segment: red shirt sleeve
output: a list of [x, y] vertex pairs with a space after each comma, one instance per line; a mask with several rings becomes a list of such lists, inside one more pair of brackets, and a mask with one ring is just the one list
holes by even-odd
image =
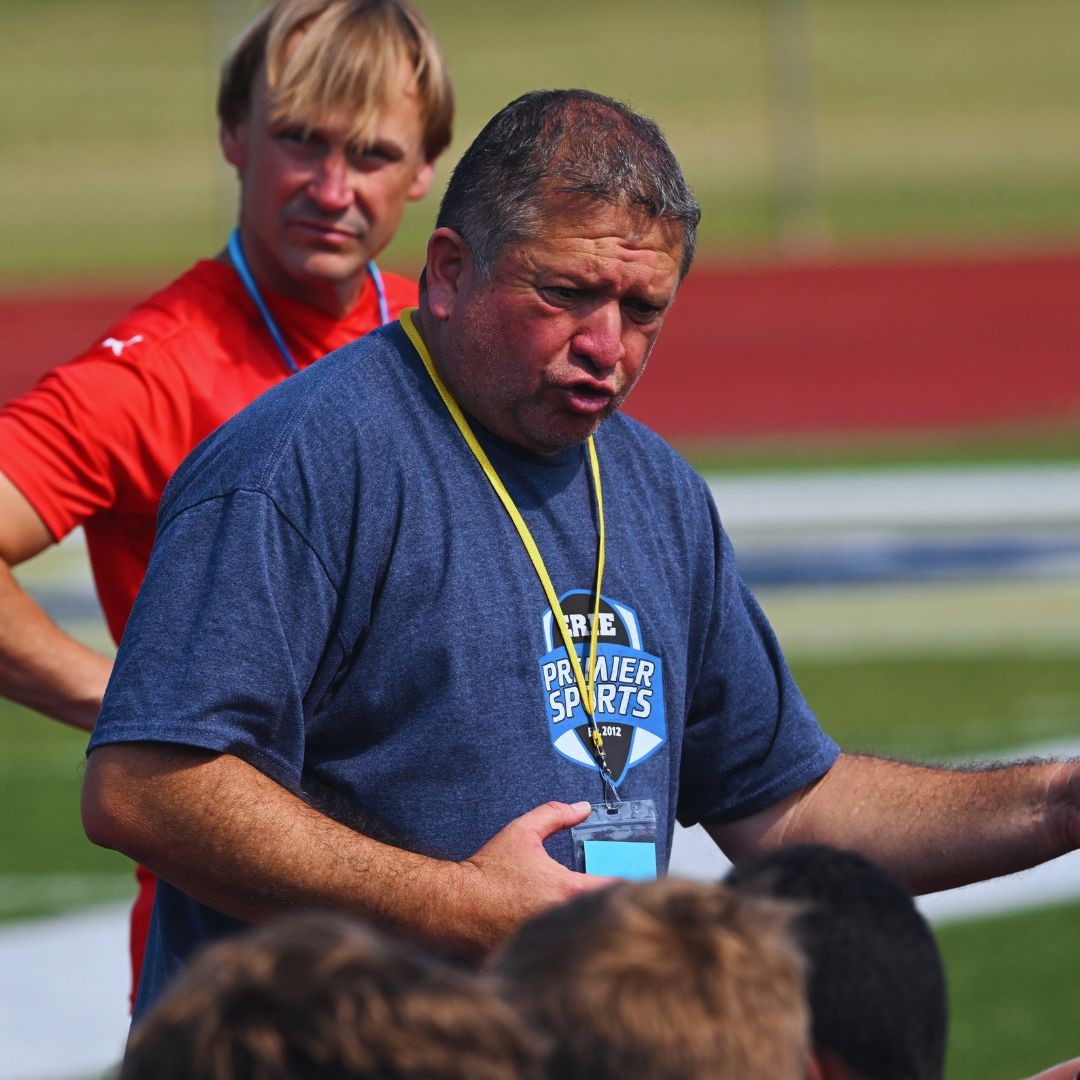
[[131, 325], [120, 324], [84, 355], [47, 373], [32, 390], [10, 402], [0, 413], [0, 468], [33, 506], [57, 540], [102, 509], [116, 509], [126, 514], [155, 513], [159, 494], [181, 454], [191, 447], [191, 413], [183, 404], [191, 400], [192, 388], [186, 386], [182, 368], [166, 361], [156, 345]]

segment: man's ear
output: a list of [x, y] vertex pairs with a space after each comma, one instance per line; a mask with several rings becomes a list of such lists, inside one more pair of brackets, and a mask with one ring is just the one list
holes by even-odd
[[246, 142], [243, 135], [242, 123], [231, 127], [224, 124], [219, 127], [219, 144], [226, 162], [241, 171], [246, 163]]
[[431, 186], [434, 176], [435, 163], [434, 160], [424, 162], [406, 192], [406, 200], [413, 201], [421, 199], [426, 195]]
[[462, 237], [452, 229], [441, 226], [429, 238], [425, 271], [427, 304], [434, 318], [445, 321], [451, 317], [461, 295], [466, 288], [473, 275], [473, 263], [471, 251]]

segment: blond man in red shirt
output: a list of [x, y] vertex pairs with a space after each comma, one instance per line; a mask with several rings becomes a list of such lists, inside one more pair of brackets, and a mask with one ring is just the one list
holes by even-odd
[[[450, 141], [454, 97], [441, 51], [425, 22], [406, 0], [280, 0], [263, 11], [242, 35], [224, 65], [218, 99], [221, 151], [237, 172], [240, 194], [237, 226], [223, 251], [197, 264], [108, 329], [87, 353], [45, 375], [35, 388], [0, 411], [0, 694], [74, 727], [92, 730], [112, 662], [67, 636], [17, 584], [9, 569], [52, 545], [81, 524], [86, 534], [96, 587], [112, 636], [118, 643], [149, 560], [160, 493], [178, 464], [205, 436], [268, 388], [327, 353], [388, 321], [418, 300], [415, 282], [379, 271], [373, 260], [393, 238], [406, 203], [423, 197], [431, 184], [435, 161]], [[140, 890], [132, 915], [132, 977], [137, 984], [153, 896], [153, 877], [140, 867]]]

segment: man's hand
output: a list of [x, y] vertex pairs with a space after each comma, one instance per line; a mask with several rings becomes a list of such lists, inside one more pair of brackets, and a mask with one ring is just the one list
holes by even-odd
[[570, 871], [549, 856], [542, 845], [547, 838], [584, 821], [589, 815], [589, 802], [566, 804], [552, 801], [544, 804], [511, 821], [470, 858], [461, 863], [463, 911], [474, 913], [468, 937], [483, 953], [513, 932], [523, 921], [545, 909], [566, 901], [579, 893], [598, 889], [614, 884], [615, 879]]
[[546, 855], [544, 839], [585, 819], [588, 804], [547, 803], [510, 822], [470, 858], [461, 863], [435, 859], [378, 842], [330, 819], [239, 758], [192, 748], [153, 743], [118, 743], [99, 747], [90, 754], [83, 788], [83, 822], [91, 841], [127, 854], [197, 900], [243, 921], [257, 923], [299, 908], [335, 909], [392, 925], [412, 936], [472, 958], [480, 957], [530, 915], [583, 891], [611, 884], [610, 879], [573, 873]]
[[1080, 850], [1080, 759], [1060, 763], [1050, 778], [1047, 787], [1047, 814], [1052, 834], [1058, 835], [1057, 843], [1062, 851]]
[[0, 694], [79, 729], [92, 731], [111, 670], [112, 662], [64, 634], [18, 584], [9, 569], [35, 555], [54, 542], [42, 519], [12, 482], [0, 472]]

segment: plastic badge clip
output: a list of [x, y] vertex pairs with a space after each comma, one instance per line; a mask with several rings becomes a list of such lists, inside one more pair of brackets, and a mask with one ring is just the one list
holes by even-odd
[[638, 880], [655, 878], [657, 874], [656, 856], [657, 820], [655, 805], [652, 800], [626, 800], [613, 807], [605, 803], [592, 804], [588, 819], [571, 829], [574, 869], [580, 872]]

